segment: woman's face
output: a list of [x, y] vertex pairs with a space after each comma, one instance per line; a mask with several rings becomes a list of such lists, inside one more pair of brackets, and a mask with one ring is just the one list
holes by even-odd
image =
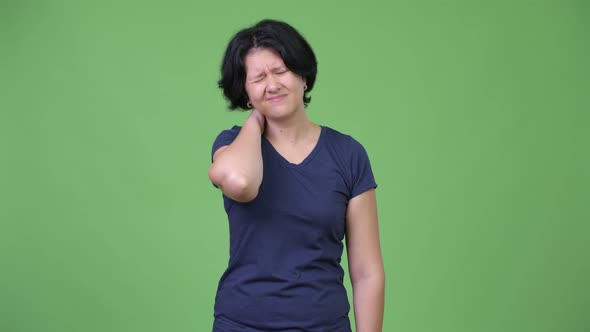
[[305, 82], [303, 78], [292, 72], [286, 67], [281, 57], [274, 50], [266, 48], [253, 48], [247, 54], [245, 58], [246, 79], [245, 88], [252, 106], [267, 117], [276, 119], [283, 118], [297, 111], [304, 110], [303, 97]]

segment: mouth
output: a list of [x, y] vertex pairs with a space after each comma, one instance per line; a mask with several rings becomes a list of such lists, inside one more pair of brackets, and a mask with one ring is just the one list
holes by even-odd
[[287, 95], [278, 95], [280, 96], [275, 96], [268, 98], [267, 97], [267, 101], [273, 103], [282, 101], [286, 96]]

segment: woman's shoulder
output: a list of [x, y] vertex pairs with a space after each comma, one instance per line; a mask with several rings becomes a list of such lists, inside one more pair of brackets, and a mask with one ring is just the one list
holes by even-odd
[[240, 132], [241, 128], [240, 126], [235, 125], [229, 129], [222, 130], [216, 137], [213, 143], [212, 152], [212, 154], [214, 154], [216, 150], [223, 146], [231, 144]]
[[234, 125], [230, 128], [226, 129], [222, 129], [217, 135], [215, 140], [226, 140], [229, 138], [233, 139], [234, 138], [238, 135], [241, 129], [241, 126], [235, 125]]
[[224, 129], [220, 132], [223, 133], [233, 133], [238, 134], [240, 131], [242, 127], [238, 125], [234, 125], [230, 128], [228, 129]]
[[351, 135], [327, 126], [321, 125], [326, 135], [326, 140], [331, 144], [346, 149], [353, 149], [362, 148], [362, 144], [358, 141]]
[[328, 135], [330, 139], [335, 140], [349, 140], [353, 137], [339, 130], [337, 130], [331, 127], [323, 125], [321, 125], [322, 128], [326, 135], [327, 137]]

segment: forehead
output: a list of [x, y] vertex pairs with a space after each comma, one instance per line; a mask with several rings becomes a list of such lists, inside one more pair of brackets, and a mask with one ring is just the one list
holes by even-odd
[[246, 72], [258, 71], [262, 71], [268, 68], [272, 69], [273, 68], [284, 66], [283, 60], [280, 56], [275, 50], [268, 48], [252, 48], [246, 55], [244, 59], [245, 66]]

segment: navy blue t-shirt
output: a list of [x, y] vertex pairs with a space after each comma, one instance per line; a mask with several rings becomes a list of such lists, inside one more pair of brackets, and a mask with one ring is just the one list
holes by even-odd
[[[361, 144], [352, 138], [322, 125], [319, 139], [313, 150], [300, 164], [292, 164], [281, 156], [266, 138], [262, 137], [263, 178], [257, 197], [249, 203], [237, 202], [223, 195], [224, 207], [229, 219], [230, 255], [228, 266], [219, 282], [215, 304], [214, 332], [311, 331], [350, 332], [348, 313], [350, 308], [343, 282], [344, 272], [340, 264], [345, 233], [346, 208], [350, 199], [370, 189], [377, 187], [366, 151]], [[213, 145], [212, 154], [221, 147], [232, 143], [242, 127], [236, 126], [220, 133]]]

